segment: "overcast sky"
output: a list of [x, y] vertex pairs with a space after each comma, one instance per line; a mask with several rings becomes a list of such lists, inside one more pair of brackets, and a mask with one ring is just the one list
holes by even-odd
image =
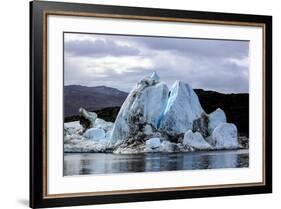
[[65, 67], [64, 72], [65, 85], [78, 84], [76, 85], [94, 86], [105, 85], [129, 92], [140, 79], [151, 74], [155, 70], [162, 81], [166, 82], [169, 87], [178, 79], [190, 84], [194, 88], [199, 88], [228, 93], [248, 92], [249, 72], [249, 41], [231, 41], [199, 39], [150, 37], [84, 34], [65, 33], [64, 56]]

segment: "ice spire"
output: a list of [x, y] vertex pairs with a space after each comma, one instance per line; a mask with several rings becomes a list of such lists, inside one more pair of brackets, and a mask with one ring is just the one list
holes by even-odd
[[160, 82], [160, 78], [156, 72], [153, 72], [151, 76], [150, 76], [152, 80], [157, 81], [155, 82]]

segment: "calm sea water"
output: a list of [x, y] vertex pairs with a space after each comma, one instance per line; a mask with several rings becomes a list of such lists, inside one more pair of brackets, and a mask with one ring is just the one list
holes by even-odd
[[215, 151], [201, 152], [179, 153], [158, 153], [136, 154], [126, 154], [96, 153], [64, 153], [64, 176], [76, 175], [97, 174], [123, 173], [140, 172], [166, 171], [183, 170], [208, 169], [223, 168], [240, 168], [249, 166], [249, 155], [248, 150], [233, 150], [229, 151]]

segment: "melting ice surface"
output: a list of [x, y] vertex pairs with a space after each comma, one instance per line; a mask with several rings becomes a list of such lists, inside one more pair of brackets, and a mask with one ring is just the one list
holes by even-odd
[[108, 153], [65, 153], [64, 158], [64, 176], [99, 174], [121, 173], [142, 172], [168, 171], [179, 170], [213, 169], [224, 168], [245, 168], [249, 167], [249, 157], [248, 150], [229, 150], [227, 151], [208, 151], [177, 153], [153, 153], [133, 154], [119, 155]]

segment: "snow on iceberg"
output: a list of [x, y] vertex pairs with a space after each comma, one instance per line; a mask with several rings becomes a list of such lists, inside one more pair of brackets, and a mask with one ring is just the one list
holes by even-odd
[[212, 135], [208, 138], [208, 142], [214, 147], [217, 149], [236, 149], [240, 147], [239, 143], [238, 142], [238, 138], [237, 129], [235, 125], [231, 123], [221, 123], [216, 127], [212, 133]]
[[184, 83], [180, 81], [176, 81], [172, 87], [170, 91], [170, 95], [161, 120], [160, 125], [160, 130], [164, 131], [173, 136], [184, 133], [188, 130], [192, 129], [193, 123], [195, 119], [199, 118], [204, 111], [202, 108], [197, 95], [189, 85]]
[[151, 125], [152, 127], [156, 128], [160, 117], [162, 115], [168, 99], [169, 90], [166, 84], [159, 81], [159, 77], [154, 73], [151, 77], [147, 77], [141, 80], [129, 94], [122, 106], [118, 114], [114, 124], [110, 141], [110, 144], [114, 144], [119, 141], [125, 140], [129, 138], [134, 137], [138, 135], [138, 133], [143, 132], [143, 127], [147, 124]]

